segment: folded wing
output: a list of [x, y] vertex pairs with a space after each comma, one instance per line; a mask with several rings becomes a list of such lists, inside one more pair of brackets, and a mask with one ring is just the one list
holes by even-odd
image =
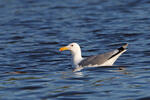
[[126, 46], [127, 48], [128, 44], [125, 44], [125, 45], [113, 51], [102, 54], [89, 57], [83, 60], [79, 63], [79, 66], [92, 66], [90, 67], [97, 65], [98, 66], [102, 65], [106, 62], [110, 61], [113, 62], [109, 64], [113, 64], [116, 60], [122, 53], [126, 51]]

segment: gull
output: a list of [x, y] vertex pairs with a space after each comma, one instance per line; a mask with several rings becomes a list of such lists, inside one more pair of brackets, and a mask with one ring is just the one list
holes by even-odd
[[83, 58], [81, 53], [81, 49], [79, 45], [80, 44], [75, 43], [71, 43], [68, 45], [60, 48], [59, 51], [70, 50], [72, 55], [72, 60], [74, 68], [75, 66], [74, 72], [82, 70], [85, 67], [95, 67], [108, 66], [112, 66], [114, 63], [119, 57], [119, 56], [123, 54], [127, 49], [128, 44], [127, 43], [121, 47], [112, 51], [101, 54], [95, 55], [85, 58]]

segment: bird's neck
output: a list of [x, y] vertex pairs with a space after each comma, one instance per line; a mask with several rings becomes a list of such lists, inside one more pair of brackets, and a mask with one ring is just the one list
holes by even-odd
[[72, 60], [74, 64], [75, 67], [76, 65], [76, 68], [82, 59], [83, 59], [81, 54], [81, 50], [79, 50], [75, 52], [72, 52]]

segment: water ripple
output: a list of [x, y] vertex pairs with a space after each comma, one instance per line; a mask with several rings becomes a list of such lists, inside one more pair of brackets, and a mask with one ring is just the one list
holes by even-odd
[[[17, 0], [13, 0], [10, 2], [7, 0], [2, 0], [0, 6], [0, 47], [0, 99], [3, 100], [44, 100], [54, 99], [59, 100], [84, 100], [91, 99], [98, 100], [103, 99], [120, 100], [144, 100], [149, 99], [149, 85], [150, 79], [149, 75], [150, 71], [149, 61], [150, 51], [149, 47], [150, 43], [150, 39], [149, 30], [150, 22], [149, 18], [150, 14], [148, 9], [150, 9], [149, 0], [140, 0], [124, 1], [118, 0], [114, 1], [108, 0], [88, 0], [84, 1], [78, 0], [30, 0], [21, 2]], [[82, 53], [84, 57], [99, 54], [116, 49], [125, 43], [129, 43], [128, 49], [117, 61], [114, 66], [110, 67], [88, 68], [83, 69], [81, 72], [72, 72], [73, 68], [71, 64], [71, 55], [69, 51], [63, 52], [59, 52], [59, 47], [65, 46], [72, 42], [76, 42], [80, 44], [82, 49]]]

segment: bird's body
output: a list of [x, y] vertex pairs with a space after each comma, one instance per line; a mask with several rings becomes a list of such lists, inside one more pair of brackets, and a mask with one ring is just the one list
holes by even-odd
[[80, 46], [76, 43], [72, 43], [67, 46], [60, 48], [60, 51], [66, 50], [70, 50], [72, 54], [73, 65], [75, 66], [75, 70], [73, 71], [79, 71], [85, 67], [92, 67], [107, 66], [112, 66], [116, 60], [117, 60], [120, 55], [126, 51], [126, 46], [127, 48], [128, 44], [126, 44], [123, 46], [117, 49], [110, 52], [108, 52], [106, 53], [93, 56], [92, 56], [85, 58], [82, 57], [81, 52]]

